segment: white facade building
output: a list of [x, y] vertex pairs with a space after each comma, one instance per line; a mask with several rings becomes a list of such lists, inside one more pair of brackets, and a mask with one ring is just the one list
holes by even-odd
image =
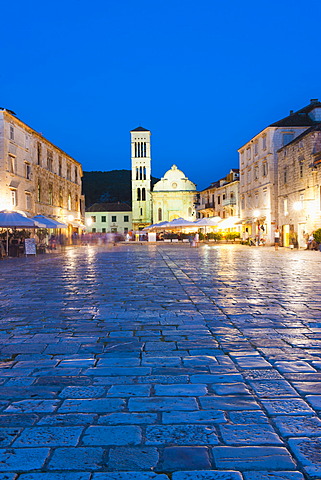
[[130, 132], [131, 134], [131, 160], [132, 182], [132, 214], [133, 230], [139, 230], [152, 223], [151, 187], [151, 147], [150, 140], [151, 132], [143, 127], [138, 127]]
[[263, 237], [267, 243], [274, 243], [274, 232], [277, 226], [278, 214], [278, 160], [277, 151], [317, 122], [321, 104], [314, 98], [308, 106], [296, 112], [291, 111], [289, 116], [268, 126], [239, 149], [240, 183], [240, 207], [243, 231], [247, 231], [250, 236]]
[[95, 203], [87, 209], [85, 214], [87, 231], [93, 233], [116, 233], [125, 234], [132, 230], [132, 214], [131, 207], [125, 203]]
[[207, 217], [220, 216], [222, 219], [230, 217], [239, 218], [239, 169], [231, 169], [227, 176], [213, 183], [207, 188], [200, 192], [200, 196], [199, 205], [196, 207], [200, 217]]
[[55, 219], [69, 225], [67, 235], [71, 236], [73, 232], [80, 232], [84, 219], [84, 203], [81, 188], [82, 169], [81, 164], [16, 117], [14, 113], [5, 109], [0, 110], [0, 211], [5, 209], [23, 212], [30, 217], [41, 214]]
[[169, 221], [181, 217], [187, 220], [194, 221], [196, 217], [195, 205], [196, 201], [196, 185], [187, 178], [183, 172], [173, 165], [158, 182], [154, 185], [152, 193], [153, 217], [153, 222], [156, 223], [163, 221]]

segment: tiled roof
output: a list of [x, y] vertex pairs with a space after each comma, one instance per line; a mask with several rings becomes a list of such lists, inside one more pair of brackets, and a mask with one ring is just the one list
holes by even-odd
[[121, 211], [119, 212], [128, 211], [132, 211], [131, 207], [127, 204], [122, 202], [123, 203], [117, 202], [119, 203], [96, 203], [92, 205], [85, 210], [88, 212], [114, 212]]
[[140, 126], [132, 130], [131, 131], [131, 132], [138, 131], [149, 131], [149, 130], [144, 128]]
[[311, 126], [316, 123], [310, 118], [309, 113], [315, 108], [321, 108], [321, 102], [315, 99], [316, 100], [311, 100], [311, 103], [305, 107], [297, 111], [292, 113], [288, 116], [280, 120], [269, 125], [271, 127], [283, 127], [306, 126]]

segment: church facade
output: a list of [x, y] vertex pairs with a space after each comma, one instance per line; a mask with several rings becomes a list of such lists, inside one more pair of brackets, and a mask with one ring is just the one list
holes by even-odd
[[176, 218], [182, 217], [192, 221], [196, 219], [196, 215], [195, 206], [197, 193], [195, 184], [188, 179], [183, 172], [174, 165], [165, 174], [160, 181], [155, 184], [153, 190], [151, 188], [151, 141], [150, 143], [151, 132], [143, 127], [139, 127], [131, 131], [131, 161], [132, 183], [132, 210], [133, 230], [140, 230], [148, 226], [153, 223], [157, 223], [163, 221], [170, 221]]
[[178, 169], [176, 165], [173, 165], [170, 170], [167, 171], [160, 181], [155, 184], [151, 194], [152, 196], [153, 223], [157, 223], [163, 221], [169, 221], [181, 217], [187, 220], [194, 221], [196, 217], [195, 205], [196, 201], [196, 185], [188, 179], [182, 171]]

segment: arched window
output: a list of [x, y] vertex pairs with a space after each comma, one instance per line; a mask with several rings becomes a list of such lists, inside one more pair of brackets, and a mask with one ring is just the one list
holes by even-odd
[[145, 201], [146, 199], [146, 189], [144, 188], [142, 188], [142, 201]]
[[141, 181], [142, 179], [142, 166], [140, 166], [140, 177], [139, 177]]
[[139, 170], [137, 166], [136, 168], [136, 180], [140, 179], [139, 178]]
[[68, 193], [68, 210], [71, 210], [71, 195], [72, 194]]
[[139, 188], [137, 188], [137, 201], [140, 201], [141, 199], [141, 189]]
[[143, 179], [146, 180], [146, 167], [143, 167]]
[[158, 208], [158, 221], [162, 221], [162, 208]]

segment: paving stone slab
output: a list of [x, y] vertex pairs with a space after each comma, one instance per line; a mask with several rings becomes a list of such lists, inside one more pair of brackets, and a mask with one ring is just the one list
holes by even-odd
[[218, 383], [230, 383], [241, 382], [243, 381], [243, 377], [241, 374], [237, 373], [225, 373], [223, 374], [203, 374], [191, 375], [190, 378], [191, 383], [209, 384]]
[[16, 480], [18, 478], [17, 474], [13, 473], [7, 473], [9, 474], [4, 473], [0, 473], [0, 480]]
[[[45, 473], [33, 473], [23, 474], [19, 476], [19, 480], [90, 480], [91, 474], [92, 473], [84, 472], [61, 473], [53, 473], [47, 472]], [[1, 480], [1, 476], [0, 479]]]
[[281, 373], [288, 372], [294, 373], [299, 372], [307, 372], [307, 373], [311, 372], [316, 372], [316, 370], [308, 363], [304, 361], [294, 361], [288, 362], [283, 361], [279, 362], [274, 362], [274, 367], [278, 369]]
[[137, 377], [137, 384], [142, 383], [142, 384], [146, 383], [153, 384], [182, 384], [189, 383], [189, 376], [187, 375], [179, 375], [175, 376], [171, 375], [150, 375], [146, 377]]
[[123, 425], [121, 426], [90, 426], [85, 432], [82, 441], [84, 445], [137, 445], [141, 443], [142, 439], [141, 429], [136, 426], [127, 426]]
[[293, 416], [280, 416], [274, 418], [274, 422], [280, 432], [282, 436], [286, 437], [317, 436], [321, 436], [321, 421], [318, 417], [308, 416]]
[[162, 418], [163, 424], [178, 424], [182, 423], [195, 424], [199, 423], [204, 424], [214, 424], [225, 423], [227, 420], [223, 411], [215, 410], [198, 410], [196, 411], [184, 411], [162, 412]]
[[94, 423], [98, 415], [92, 414], [84, 414], [78, 413], [80, 414], [60, 414], [46, 415], [41, 418], [37, 423], [37, 425], [63, 425], [67, 426], [78, 425], [88, 425]]
[[252, 370], [247, 370], [242, 372], [242, 377], [243, 375], [244, 379], [251, 380], [275, 380], [282, 379], [282, 377], [278, 371], [271, 368], [270, 369]]
[[22, 430], [22, 428], [4, 427], [0, 427], [0, 448], [6, 447], [10, 446], [17, 437]]
[[212, 448], [215, 466], [220, 469], [227, 468], [233, 468], [240, 471], [249, 470], [261, 470], [270, 468], [273, 464], [273, 470], [283, 470], [294, 469], [295, 465], [287, 449], [283, 447], [261, 447], [257, 446], [239, 447], [218, 446]]
[[216, 445], [219, 443], [215, 428], [215, 427], [208, 425], [174, 425], [176, 426], [167, 425], [165, 426], [147, 426], [146, 431], [146, 445], [162, 445], [166, 444], [181, 445]]
[[231, 422], [235, 424], [251, 424], [258, 425], [265, 424], [269, 423], [269, 420], [267, 416], [261, 411], [248, 411], [244, 410], [246, 411], [230, 411], [228, 412], [228, 416]]
[[145, 472], [139, 471], [141, 472], [114, 472], [94, 473], [92, 479], [93, 480], [169, 480], [169, 477], [165, 474], [159, 474], [151, 472]]
[[54, 450], [52, 457], [48, 465], [48, 470], [83, 470], [88, 471], [99, 470], [103, 464], [104, 449], [97, 447], [78, 447], [76, 448], [73, 447], [69, 448], [58, 448]]
[[94, 386], [78, 387], [80, 386], [68, 386], [61, 391], [59, 395], [60, 398], [91, 398], [104, 397], [106, 394], [106, 389], [102, 387]]
[[296, 381], [292, 382], [293, 387], [301, 394], [305, 395], [310, 394], [319, 394], [321, 390], [320, 387], [320, 382], [294, 382]]
[[192, 471], [178, 472], [174, 472], [172, 476], [172, 480], [243, 480], [242, 476], [240, 472], [232, 471], [216, 471], [212, 470], [210, 471]]
[[224, 442], [228, 445], [279, 445], [283, 443], [279, 437], [270, 425], [266, 425], [260, 424], [259, 426], [255, 424], [251, 425], [220, 425], [219, 428]]
[[154, 357], [144, 356], [142, 360], [142, 366], [156, 365], [157, 366], [180, 366], [181, 364], [181, 358], [179, 357]]
[[163, 454], [163, 460], [161, 468], [162, 470], [167, 472], [179, 470], [209, 470], [211, 467], [211, 462], [210, 462], [208, 449], [205, 447], [190, 447], [176, 446], [174, 447], [165, 447]]
[[150, 412], [148, 411], [153, 411], [186, 410], [197, 410], [198, 406], [195, 398], [191, 397], [155, 397], [151, 398], [143, 397], [136, 397], [134, 398], [130, 398], [128, 402], [128, 407], [129, 411], [134, 411], [138, 412], [143, 411]]
[[74, 385], [75, 386], [79, 386], [90, 385], [92, 381], [91, 379], [85, 376], [66, 376], [64, 371], [64, 375], [58, 376], [52, 375], [54, 376], [47, 376], [39, 377], [35, 379], [35, 384], [40, 385], [56, 385], [61, 386], [65, 385], [70, 386]]
[[301, 438], [293, 438], [289, 439], [289, 444], [292, 451], [297, 460], [303, 464], [305, 471], [309, 474], [314, 478], [317, 474], [321, 478], [321, 438], [310, 438], [305, 437]]
[[9, 413], [4, 415], [0, 415], [0, 425], [3, 427], [27, 427], [36, 423], [39, 418], [38, 415], [31, 413], [21, 414]]
[[144, 447], [119, 447], [111, 448], [109, 454], [108, 468], [119, 471], [125, 470], [129, 471], [130, 470], [150, 470], [155, 468], [159, 460], [159, 455], [158, 450], [154, 447]]
[[15, 447], [52, 446], [75, 446], [78, 444], [80, 436], [83, 430], [83, 427], [52, 426], [34, 426], [36, 427], [26, 428], [19, 437], [19, 438], [14, 441], [13, 446]]
[[266, 471], [255, 471], [253, 472], [243, 472], [243, 474], [244, 480], [304, 480], [304, 478], [301, 472], [295, 471], [282, 471], [278, 472]]
[[82, 413], [103, 413], [115, 411], [120, 411], [124, 409], [125, 403], [124, 399], [104, 398], [102, 399], [82, 399], [64, 400], [63, 404], [58, 410], [59, 413], [77, 412]]
[[282, 415], [286, 414], [293, 415], [311, 415], [315, 414], [311, 407], [303, 400], [299, 398], [290, 399], [284, 398], [286, 399], [270, 400], [262, 399], [262, 403], [265, 408], [269, 414], [274, 415]]
[[231, 383], [227, 384], [221, 383], [223, 384], [212, 384], [210, 387], [210, 391], [214, 392], [217, 395], [248, 395], [251, 393], [245, 383]]
[[27, 413], [33, 413], [31, 412], [40, 413], [46, 413], [53, 412], [57, 409], [60, 404], [60, 400], [20, 400], [22, 401], [12, 402], [6, 409], [5, 407], [4, 412]]
[[36, 469], [42, 468], [49, 453], [49, 448], [36, 448], [16, 449], [10, 448], [8, 449], [0, 449], [0, 472], [5, 472], [9, 471], [18, 472], [24, 472]]
[[206, 397], [200, 397], [199, 399], [202, 409], [209, 409], [230, 410], [253, 410], [261, 408], [256, 402], [253, 397], [239, 396], [227, 396], [219, 397], [210, 396]]
[[155, 385], [154, 390], [155, 388], [155, 396], [190, 396], [194, 397], [206, 395], [207, 393], [207, 389], [206, 385], [195, 384], [191, 385], [190, 384], [186, 385], [182, 384], [176, 385]]
[[318, 411], [321, 410], [321, 395], [308, 395], [305, 397], [307, 402], [316, 410]]
[[107, 396], [114, 397], [122, 397], [143, 396], [147, 396], [147, 398], [150, 394], [151, 389], [150, 385], [112, 385], [108, 391]]
[[292, 397], [299, 396], [296, 391], [287, 381], [283, 380], [274, 380], [273, 382], [269, 381], [258, 380], [248, 382], [259, 397], [269, 397], [273, 398], [281, 396], [282, 397], [288, 396]]
[[148, 375], [152, 372], [150, 367], [118, 367], [100, 367], [90, 368], [84, 371], [84, 374], [88, 376], [111, 376], [132, 375], [137, 376]]

